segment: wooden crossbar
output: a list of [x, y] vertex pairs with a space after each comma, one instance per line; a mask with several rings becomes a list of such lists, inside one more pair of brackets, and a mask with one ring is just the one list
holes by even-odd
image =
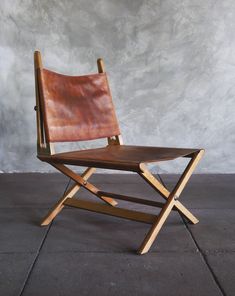
[[65, 200], [64, 205], [78, 208], [94, 212], [96, 212], [127, 219], [145, 223], [149, 224], [153, 224], [154, 220], [155, 222], [157, 217], [158, 216], [150, 214], [132, 210], [121, 208], [109, 206], [109, 205], [92, 202], [79, 199], [80, 200], [73, 198], [67, 198], [69, 199]]
[[[99, 195], [102, 197], [110, 197], [119, 200], [123, 200], [128, 202], [132, 202], [140, 204], [142, 204], [150, 206], [162, 208], [165, 204], [160, 202], [143, 199], [141, 198], [124, 195], [122, 195], [114, 193], [102, 191], [99, 191], [98, 194]], [[173, 210], [177, 210], [174, 206]]]

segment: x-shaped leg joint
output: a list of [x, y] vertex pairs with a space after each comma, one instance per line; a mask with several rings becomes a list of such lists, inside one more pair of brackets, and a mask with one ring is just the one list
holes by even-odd
[[176, 185], [171, 193], [149, 172], [145, 166], [141, 166], [143, 172], [139, 173], [157, 192], [161, 194], [161, 196], [167, 200], [160, 213], [156, 219], [140, 247], [138, 251], [139, 254], [147, 253], [157, 236], [160, 230], [167, 218], [173, 208], [176, 207], [180, 213], [181, 213], [186, 217], [194, 224], [199, 222], [196, 217], [193, 216], [178, 200], [178, 199], [189, 179], [195, 169], [197, 165], [204, 153], [204, 150], [200, 150], [199, 152], [194, 154], [191, 159]]
[[73, 197], [81, 187], [85, 188], [89, 191], [108, 204], [112, 206], [114, 206], [118, 203], [113, 199], [108, 197], [102, 197], [98, 195], [99, 189], [87, 181], [90, 177], [95, 171], [97, 169], [93, 168], [87, 168], [84, 173], [80, 176], [75, 173], [71, 170], [65, 166], [60, 164], [51, 164], [67, 176], [71, 178], [75, 183], [64, 195], [56, 204], [50, 211], [41, 223], [41, 227], [49, 224], [59, 213], [63, 208], [66, 200]]
[[[60, 212], [63, 209], [65, 200], [74, 196], [81, 187], [79, 184], [75, 183], [71, 188], [67, 190], [64, 195], [55, 205], [46, 216], [41, 223], [41, 226], [45, 226], [51, 223], [51, 222]], [[84, 180], [88, 180], [90, 176], [94, 173], [96, 169], [94, 168], [87, 168], [83, 174], [81, 176]]]

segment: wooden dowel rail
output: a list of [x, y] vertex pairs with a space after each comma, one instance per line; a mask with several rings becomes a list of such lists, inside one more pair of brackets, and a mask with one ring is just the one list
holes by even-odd
[[[165, 204], [160, 202], [154, 201], [149, 200], [136, 197], [129, 196], [125, 195], [122, 195], [114, 193], [102, 191], [99, 191], [98, 194], [99, 195], [102, 197], [109, 197], [120, 200], [124, 200], [124, 201], [136, 203], [145, 205], [150, 206], [162, 208]], [[173, 210], [177, 210], [175, 207]]]
[[82, 209], [94, 212], [96, 212], [117, 217], [135, 221], [142, 222], [149, 224], [151, 224], [156, 220], [157, 216], [151, 214], [145, 213], [138, 211], [121, 208], [109, 206], [109, 205], [93, 202], [73, 198], [69, 198], [64, 202], [64, 206], [65, 205]]

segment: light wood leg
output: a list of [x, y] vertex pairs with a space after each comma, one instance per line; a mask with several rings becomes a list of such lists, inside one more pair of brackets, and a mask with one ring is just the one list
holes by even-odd
[[[63, 208], [64, 207], [64, 203], [68, 198], [72, 198], [77, 192], [81, 187], [80, 185], [76, 184], [74, 184], [65, 194], [55, 205], [49, 212], [45, 217], [41, 223], [41, 226], [45, 226], [51, 223], [51, 222], [59, 213]], [[82, 178], [85, 180], [89, 180], [87, 179], [94, 173], [96, 169], [94, 168], [89, 168], [85, 170], [86, 171], [82, 174]]]
[[50, 164], [56, 168], [64, 174], [73, 180], [78, 184], [84, 188], [109, 205], [113, 206], [117, 205], [117, 203], [114, 199], [107, 197], [103, 197], [99, 195], [100, 190], [95, 186], [87, 181], [81, 176], [80, 176], [75, 173], [70, 169], [64, 165], [63, 164], [51, 163]]
[[168, 200], [164, 207], [162, 209], [154, 224], [153, 224], [151, 228], [147, 234], [138, 251], [138, 253], [142, 255], [143, 254], [147, 253], [150, 248], [155, 240], [164, 223], [171, 211], [174, 205], [174, 199], [170, 199], [172, 200]]
[[[166, 204], [165, 205], [160, 212], [159, 216], [157, 217], [156, 221], [152, 226], [145, 238], [138, 251], [139, 254], [142, 254], [147, 253], [151, 246], [155, 240], [160, 230], [171, 211], [174, 206], [178, 207], [177, 206], [178, 201], [176, 201], [179, 197], [187, 183], [189, 179], [196, 167], [204, 152], [202, 149], [200, 152], [193, 157], [192, 158], [180, 178], [175, 187], [172, 191], [168, 196], [165, 196], [167, 200]], [[152, 175], [148, 178], [146, 176], [147, 181], [152, 181], [151, 184], [154, 184], [154, 179], [155, 179]], [[162, 185], [161, 185], [165, 192], [166, 188]], [[159, 191], [159, 185], [155, 190]], [[179, 207], [178, 210], [180, 211]], [[160, 191], [163, 192], [163, 190]]]
[[[146, 166], [142, 165], [141, 167], [142, 171], [139, 174], [144, 180], [160, 194], [163, 198], [167, 200], [170, 195], [170, 192], [152, 175], [148, 170]], [[185, 217], [193, 224], [197, 224], [199, 221], [182, 203], [177, 200], [174, 205], [181, 214]], [[200, 150], [200, 151], [196, 156], [192, 158], [193, 164], [191, 164], [192, 168], [192, 173], [200, 160], [204, 153], [204, 150]], [[186, 181], [186, 179], [185, 178], [183, 185], [184, 183], [186, 184], [189, 178], [188, 176]], [[191, 161], [190, 162], [187, 167], [190, 165]]]

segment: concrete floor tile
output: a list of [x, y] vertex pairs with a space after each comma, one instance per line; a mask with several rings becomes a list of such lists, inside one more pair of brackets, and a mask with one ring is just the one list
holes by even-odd
[[[188, 208], [209, 209], [235, 209], [235, 204], [234, 200], [235, 192], [235, 174], [221, 175], [215, 175], [193, 175], [186, 186], [179, 200], [185, 204]], [[171, 191], [179, 176], [175, 175], [169, 175], [166, 180], [167, 185]]]
[[207, 210], [194, 210], [195, 214], [199, 218], [200, 222], [194, 226], [189, 224], [190, 229], [193, 235], [200, 247], [204, 252], [210, 251], [227, 250], [231, 251], [235, 251], [235, 209], [227, 210], [223, 209], [219, 210], [211, 210], [205, 209]]
[[0, 174], [0, 208], [13, 207], [45, 207], [52, 206], [63, 194], [66, 185], [68, 181], [68, 178], [66, 178], [61, 174], [53, 174], [31, 173], [26, 173], [22, 174], [18, 173], [19, 174]]
[[0, 247], [0, 252], [35, 252], [38, 250], [41, 243], [46, 233], [47, 229], [39, 226], [39, 222], [43, 216], [42, 209], [20, 208], [13, 208], [9, 209], [0, 209]]
[[234, 270], [235, 266], [235, 255], [234, 251], [229, 253], [224, 253], [210, 254], [206, 256], [207, 260], [213, 271], [217, 279], [225, 292], [226, 296], [234, 296], [235, 294], [235, 274]]
[[35, 258], [35, 254], [30, 254], [16, 253], [18, 254], [10, 253], [0, 254], [0, 295], [5, 296], [14, 296], [19, 295], [22, 289], [30, 268]]
[[135, 255], [109, 254], [100, 253], [96, 254], [88, 253], [43, 253], [39, 258], [24, 291], [23, 296], [44, 296], [59, 295], [64, 296], [83, 295], [124, 296], [128, 295], [139, 296], [153, 296], [151, 295], [166, 296], [184, 295], [191, 296], [207, 296], [209, 295], [218, 296], [222, 295], [203, 261], [198, 253], [177, 254], [173, 253], [155, 254], [150, 254], [142, 256]]

